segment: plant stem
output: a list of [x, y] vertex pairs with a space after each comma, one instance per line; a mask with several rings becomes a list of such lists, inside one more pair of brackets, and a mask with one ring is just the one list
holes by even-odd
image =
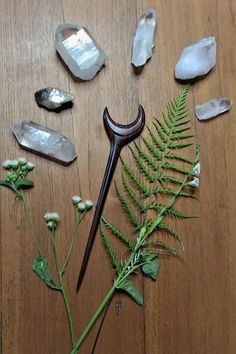
[[38, 242], [37, 237], [35, 233], [32, 225], [30, 213], [28, 204], [24, 194], [21, 190], [20, 192], [17, 192], [17, 193], [22, 201], [25, 213], [27, 225], [30, 232], [30, 234], [35, 245], [38, 251], [40, 256], [42, 256], [42, 252]]
[[73, 248], [77, 234], [79, 225], [81, 221], [82, 220], [84, 215], [85, 215], [86, 211], [79, 215], [79, 217], [75, 216], [75, 222], [72, 233], [71, 242], [69, 250], [67, 255], [63, 266], [60, 272], [60, 273], [62, 276], [65, 271], [69, 261]]
[[53, 250], [56, 266], [58, 277], [59, 283], [66, 309], [69, 323], [71, 340], [73, 349], [72, 354], [76, 354], [75, 343], [75, 334], [74, 323], [72, 313], [71, 311], [67, 293], [65, 289], [62, 275], [60, 271], [60, 267], [59, 263], [58, 258], [56, 247], [55, 228], [52, 228], [50, 233]]
[[[96, 321], [106, 305], [112, 296], [116, 289], [116, 285], [115, 282], [112, 288], [111, 288], [99, 306], [97, 310], [94, 314], [92, 318], [86, 327], [82, 334], [77, 341], [75, 345], [75, 347], [76, 351], [77, 351], [85, 339], [90, 330]], [[73, 351], [69, 354], [74, 354], [74, 351]]]

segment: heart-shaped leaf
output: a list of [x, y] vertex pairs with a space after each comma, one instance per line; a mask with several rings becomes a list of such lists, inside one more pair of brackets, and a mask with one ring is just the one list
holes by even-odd
[[138, 304], [141, 305], [143, 305], [143, 298], [142, 296], [135, 287], [133, 281], [128, 279], [126, 279], [116, 288], [123, 290], [128, 293], [133, 300]]
[[53, 289], [55, 289], [60, 290], [60, 289], [55, 283], [52, 279], [49, 269], [48, 264], [47, 258], [43, 256], [38, 256], [33, 259], [32, 269], [40, 278], [42, 280], [46, 283], [47, 286]]
[[156, 280], [159, 272], [160, 266], [160, 262], [156, 255], [157, 254], [144, 254], [142, 258], [146, 263], [142, 266], [142, 270], [144, 274], [150, 277], [154, 280]]

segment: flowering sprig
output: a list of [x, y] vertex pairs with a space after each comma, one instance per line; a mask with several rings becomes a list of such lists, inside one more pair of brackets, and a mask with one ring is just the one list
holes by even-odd
[[7, 187], [11, 189], [20, 197], [21, 197], [21, 193], [17, 192], [21, 189], [24, 189], [33, 187], [33, 183], [30, 179], [26, 178], [28, 173], [33, 170], [34, 166], [34, 164], [23, 157], [20, 157], [20, 158], [12, 160], [5, 160], [2, 164], [2, 166], [5, 170], [9, 171], [8, 172], [4, 180], [0, 180], [0, 185]]

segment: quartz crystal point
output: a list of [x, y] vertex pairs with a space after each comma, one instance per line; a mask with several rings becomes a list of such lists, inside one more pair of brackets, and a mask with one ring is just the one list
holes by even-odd
[[72, 107], [75, 96], [71, 94], [60, 89], [49, 87], [42, 89], [35, 92], [35, 99], [38, 105], [47, 109], [48, 110], [52, 111], [59, 112], [64, 109]]
[[71, 72], [74, 78], [80, 80], [92, 80], [105, 64], [107, 57], [105, 53], [92, 36], [87, 29], [78, 25], [68, 24], [63, 24], [59, 25], [56, 31], [55, 42], [55, 46], [58, 53], [65, 65]]
[[232, 105], [232, 103], [230, 99], [229, 98], [217, 97], [201, 105], [196, 105], [195, 109], [195, 113], [198, 119], [201, 120], [206, 120], [217, 116], [231, 109]]
[[210, 37], [202, 39], [199, 41], [187, 47], [185, 47], [176, 65], [175, 70], [175, 75], [176, 79], [181, 80], [190, 80], [206, 75], [214, 66], [216, 62], [216, 42], [214, 36], [210, 36]]
[[12, 131], [18, 142], [23, 149], [31, 151], [44, 157], [66, 165], [70, 164], [77, 156], [75, 150], [74, 146], [67, 138], [56, 131], [48, 128], [44, 126], [38, 124], [31, 121], [21, 121], [23, 122], [16, 123], [12, 125]]
[[140, 17], [135, 34], [133, 42], [132, 51], [132, 63], [135, 68], [139, 68], [144, 66], [149, 58], [150, 59], [153, 53], [154, 43], [155, 30], [157, 22], [157, 18], [155, 10], [150, 9]]

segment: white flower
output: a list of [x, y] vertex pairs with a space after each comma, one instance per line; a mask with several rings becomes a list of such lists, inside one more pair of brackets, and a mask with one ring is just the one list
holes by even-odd
[[47, 224], [50, 230], [51, 230], [56, 228], [56, 223], [52, 221], [49, 221]]
[[90, 200], [86, 200], [84, 203], [86, 207], [87, 210], [91, 209], [93, 206], [93, 202]]
[[86, 206], [84, 202], [80, 202], [77, 207], [79, 208], [77, 209], [81, 212], [85, 211], [86, 210]]
[[26, 166], [29, 171], [33, 169], [35, 167], [33, 163], [29, 161], [30, 162], [27, 162]]
[[77, 195], [74, 195], [72, 198], [72, 202], [74, 206], [75, 204], [75, 206], [79, 204], [81, 201], [81, 197]]
[[6, 169], [10, 169], [11, 167], [11, 165], [12, 161], [10, 160], [4, 160], [6, 161], [2, 162], [2, 167]]
[[44, 218], [46, 222], [58, 222], [60, 219], [60, 215], [56, 212], [48, 212], [44, 214]]
[[27, 159], [25, 157], [21, 157], [17, 159], [18, 163], [21, 165], [25, 165], [27, 163]]
[[19, 164], [18, 160], [12, 160], [11, 163], [11, 168], [16, 169], [18, 168]]
[[193, 167], [192, 174], [194, 176], [199, 177], [200, 175], [200, 163], [199, 162]]
[[192, 181], [188, 182], [188, 186], [191, 186], [195, 188], [198, 188], [200, 183], [199, 179], [196, 177], [194, 177]]

